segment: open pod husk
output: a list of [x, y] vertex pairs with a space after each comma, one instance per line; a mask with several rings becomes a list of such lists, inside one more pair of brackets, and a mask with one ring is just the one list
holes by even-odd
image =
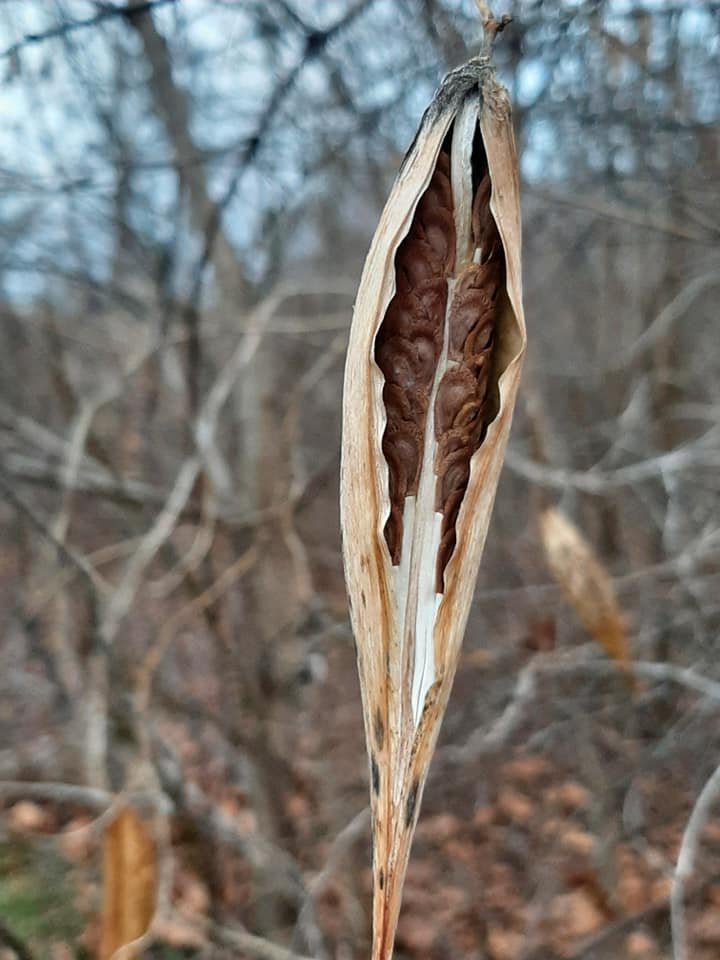
[[543, 511], [539, 519], [540, 535], [550, 569], [564, 596], [587, 631], [617, 665], [631, 690], [638, 689], [630, 653], [625, 620], [618, 601], [612, 577], [583, 533], [558, 509], [551, 507]]
[[[507, 92], [497, 82], [488, 58], [482, 55], [447, 76], [427, 110], [385, 206], [364, 267], [354, 311], [345, 369], [341, 487], [341, 509], [345, 571], [358, 659], [370, 769], [374, 851], [373, 960], [391, 958], [408, 858], [426, 777], [454, 677], [507, 442], [526, 343], [521, 294], [521, 239], [517, 161]], [[468, 380], [473, 399], [442, 431], [445, 375], [449, 369], [456, 380]], [[404, 327], [399, 340], [391, 323], [431, 302], [430, 314], [439, 302], [436, 319], [415, 345]], [[486, 315], [485, 330], [471, 350], [461, 343], [475, 304], [480, 304]], [[453, 488], [448, 464], [461, 444], [459, 479]], [[406, 353], [414, 364], [429, 362], [428, 375], [407, 374]], [[452, 324], [466, 324], [455, 345]], [[464, 287], [470, 290], [458, 309]]]

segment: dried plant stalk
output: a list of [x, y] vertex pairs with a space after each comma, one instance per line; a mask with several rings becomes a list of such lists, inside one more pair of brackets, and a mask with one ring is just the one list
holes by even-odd
[[[157, 866], [155, 845], [145, 825], [132, 808], [124, 806], [106, 828], [103, 843], [103, 884], [102, 929], [99, 953], [100, 960], [110, 960], [121, 948], [126, 947], [145, 934], [155, 912], [157, 893]], [[133, 950], [126, 956], [137, 956], [137, 952]]]
[[345, 373], [341, 498], [345, 569], [357, 647], [371, 775], [374, 847], [374, 960], [386, 960], [391, 956], [409, 850], [425, 780], [453, 680], [509, 432], [525, 346], [525, 330], [521, 299], [520, 240], [517, 164], [507, 93], [496, 81], [487, 56], [479, 57], [447, 76], [428, 109], [387, 202], [366, 261], [355, 306]]
[[628, 645], [624, 620], [616, 596], [612, 579], [581, 532], [556, 508], [547, 508], [540, 516], [541, 537], [551, 572], [588, 633], [604, 648], [609, 657], [615, 661], [624, 673], [631, 688], [636, 686]]

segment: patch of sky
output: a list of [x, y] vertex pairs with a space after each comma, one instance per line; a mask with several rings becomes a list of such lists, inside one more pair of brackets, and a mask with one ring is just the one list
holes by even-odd
[[[304, 0], [295, 0], [291, 4], [303, 20], [309, 22], [315, 29], [326, 30], [334, 24], [342, 17], [347, 14], [349, 7], [346, 0], [325, 0], [321, 3], [308, 3]], [[390, 7], [396, 6], [395, 0], [375, 0], [380, 8], [390, 5]]]
[[628, 45], [637, 41], [639, 37], [639, 31], [637, 25], [631, 20], [625, 17], [608, 13], [602, 19], [602, 29], [609, 35], [618, 39], [624, 44]]
[[516, 74], [517, 78], [516, 95], [518, 104], [524, 107], [530, 106], [541, 94], [547, 86], [549, 79], [549, 74], [545, 63], [539, 58], [534, 58], [519, 64]]
[[719, 110], [717, 82], [710, 84], [704, 84], [702, 89], [697, 92], [702, 94], [699, 99], [696, 112], [698, 122], [705, 124], [717, 123]]
[[546, 120], [537, 120], [526, 127], [526, 146], [521, 155], [521, 172], [529, 182], [546, 182], [558, 179], [562, 174], [562, 168], [558, 161], [557, 139], [558, 131], [555, 125]]
[[616, 148], [613, 152], [612, 161], [614, 172], [620, 176], [628, 176], [635, 172], [637, 165], [637, 152], [635, 147], [629, 144]]
[[174, 169], [143, 170], [142, 185], [142, 194], [135, 193], [136, 201], [129, 206], [129, 218], [131, 227], [142, 237], [164, 243], [171, 242], [174, 226], [173, 213], [178, 200], [178, 179]]
[[714, 19], [707, 9], [693, 8], [689, 7], [681, 13], [677, 23], [678, 36], [681, 43], [687, 45], [694, 45], [711, 35], [715, 34]]
[[627, 58], [622, 58], [610, 64], [607, 69], [606, 74], [609, 84], [620, 91], [626, 89], [639, 80], [642, 72], [640, 66], [634, 61]]
[[245, 41], [252, 25], [252, 19], [239, 4], [226, 9], [216, 3], [203, 2], [199, 3], [192, 0], [187, 0], [183, 5], [188, 21], [188, 33], [192, 38], [193, 44], [191, 49], [199, 49], [211, 56], [222, 55], [240, 41]]
[[303, 89], [313, 98], [322, 98], [327, 95], [328, 89], [327, 72], [324, 66], [316, 60], [312, 60], [303, 67], [301, 80]]
[[[47, 277], [87, 273], [92, 276], [97, 273], [101, 257], [91, 257], [89, 262], [78, 253], [77, 219], [68, 209], [66, 198], [50, 197], [40, 211], [33, 209], [33, 230], [19, 231], [13, 243], [12, 254], [4, 265], [8, 282], [21, 300], [37, 295], [38, 283], [42, 285]], [[27, 294], [22, 294], [27, 286]]]
[[556, 42], [561, 38], [561, 32], [558, 23], [549, 19], [545, 19], [536, 29], [536, 38], [539, 45]]
[[608, 164], [609, 152], [607, 142], [603, 134], [602, 140], [588, 136], [586, 147], [586, 162], [590, 170], [596, 173], [605, 173], [608, 169]]
[[36, 268], [25, 269], [19, 266], [9, 266], [3, 265], [3, 276], [0, 282], [0, 295], [20, 308], [29, 307], [41, 297], [46, 290], [48, 282], [46, 276]]
[[587, 64], [578, 56], [567, 54], [556, 62], [550, 79], [549, 90], [551, 99], [557, 102], [565, 101], [571, 91], [576, 94], [586, 86], [586, 74]]
[[608, 6], [610, 11], [614, 14], [618, 13], [628, 16], [634, 16], [638, 11], [655, 12], [661, 11], [668, 6], [669, 0], [609, 0]]
[[642, 87], [642, 92], [643, 98], [647, 104], [655, 108], [657, 111], [669, 109], [672, 102], [672, 96], [666, 85], [658, 80], [652, 79], [647, 79]]
[[[407, 106], [407, 112], [413, 119], [413, 126], [422, 115], [434, 93], [437, 86], [437, 78], [420, 78], [417, 83], [410, 85], [403, 99]], [[382, 85], [376, 85], [375, 92], [379, 104], [390, 99], [394, 95], [398, 93], [397, 82], [389, 79]]]
[[631, 174], [636, 168], [637, 152], [629, 134], [627, 126], [623, 123], [611, 126], [606, 135], [607, 149], [611, 167], [616, 174], [623, 176]]

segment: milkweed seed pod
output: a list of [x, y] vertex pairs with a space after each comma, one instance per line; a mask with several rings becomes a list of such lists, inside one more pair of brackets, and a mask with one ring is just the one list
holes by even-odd
[[426, 112], [389, 197], [368, 254], [357, 295], [347, 355], [344, 391], [341, 502], [345, 570], [358, 658], [370, 766], [374, 848], [373, 960], [391, 958], [409, 850], [428, 769], [454, 676], [507, 441], [525, 347], [525, 330], [521, 299], [520, 228], [517, 163], [507, 93], [496, 81], [489, 59], [482, 55], [447, 76]]
[[548, 508], [540, 515], [540, 534], [550, 570], [568, 602], [587, 631], [602, 647], [623, 673], [631, 691], [637, 688], [628, 642], [625, 621], [618, 602], [612, 578], [591, 546], [577, 527], [556, 508]]

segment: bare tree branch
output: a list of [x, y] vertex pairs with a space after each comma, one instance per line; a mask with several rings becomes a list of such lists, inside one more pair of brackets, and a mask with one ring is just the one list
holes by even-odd
[[51, 39], [61, 37], [69, 33], [94, 27], [114, 17], [124, 17], [135, 15], [176, 2], [178, 0], [143, 0], [143, 2], [131, 3], [127, 7], [118, 6], [108, 3], [97, 4], [100, 8], [97, 14], [83, 20], [65, 21], [52, 28], [41, 32], [25, 34], [20, 40], [0, 52], [0, 60], [14, 57], [27, 46], [39, 44]]
[[720, 799], [720, 764], [707, 781], [698, 797], [684, 831], [672, 881], [671, 894], [671, 923], [673, 942], [673, 960], [689, 960], [690, 955], [688, 947], [684, 908], [685, 886], [694, 873], [696, 855], [702, 833], [707, 823], [713, 807]]
[[313, 959], [298, 954], [282, 946], [244, 931], [219, 925], [212, 925], [211, 934], [215, 941], [224, 945], [237, 948], [256, 960], [311, 960]]

